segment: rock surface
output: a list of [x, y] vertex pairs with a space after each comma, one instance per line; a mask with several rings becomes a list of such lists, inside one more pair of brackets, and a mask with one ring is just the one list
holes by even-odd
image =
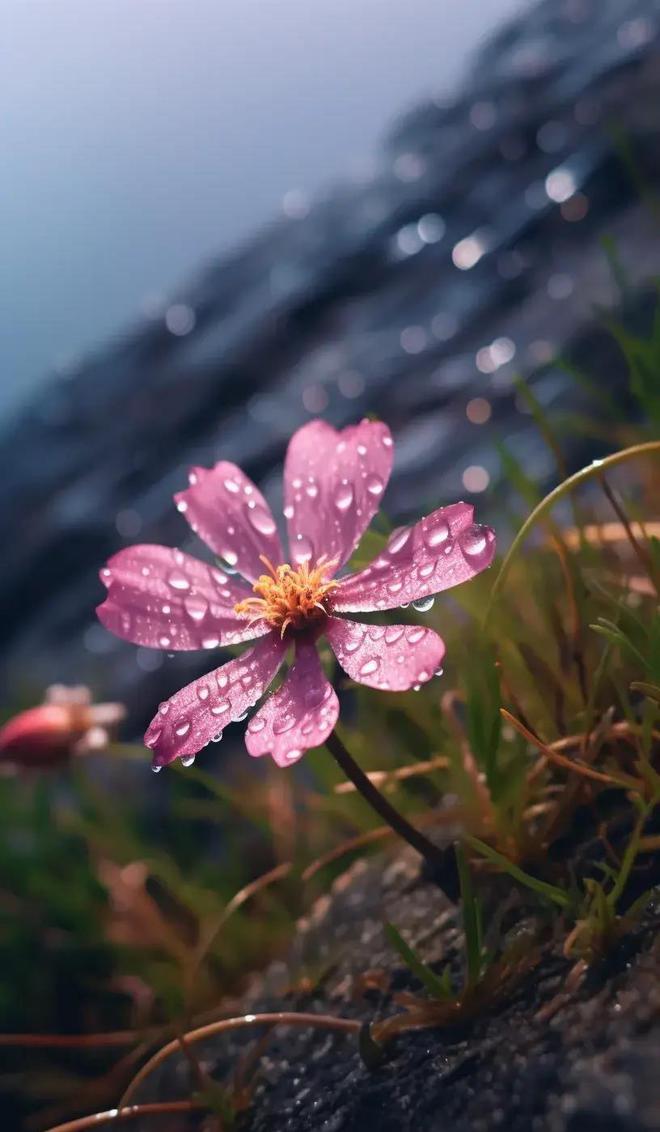
[[[371, 1071], [361, 1062], [354, 1037], [281, 1027], [272, 1032], [263, 1052], [252, 1107], [239, 1123], [243, 1132], [307, 1132], [487, 1132], [651, 1132], [660, 1128], [660, 1087], [657, 1074], [660, 1039], [660, 889], [643, 925], [571, 992], [567, 980], [574, 963], [561, 956], [560, 940], [543, 946], [538, 964], [522, 976], [501, 1004], [489, 1006], [465, 1024], [399, 1035], [385, 1064]], [[258, 990], [242, 1003], [243, 1010], [304, 1010], [373, 1020], [401, 1009], [393, 1004], [392, 993], [422, 989], [384, 940], [383, 920], [395, 922], [427, 963], [456, 966], [461, 937], [454, 912], [434, 886], [420, 879], [418, 867], [406, 851], [389, 861], [360, 862], [336, 882], [331, 897], [321, 899], [301, 931], [287, 964], [271, 968]], [[194, 1047], [202, 1065], [218, 1080], [228, 1080], [251, 1039], [221, 1036]], [[190, 1094], [189, 1066], [174, 1056], [143, 1085], [141, 1101], [179, 1098]], [[316, 986], [310, 993], [280, 992], [314, 970]], [[521, 915], [507, 883], [508, 901], [503, 903], [512, 928]], [[178, 1131], [203, 1129], [203, 1118], [198, 1115], [171, 1125]], [[139, 1132], [148, 1132], [148, 1123], [136, 1123]], [[382, 982], [383, 989], [364, 989]]]
[[[660, 254], [650, 215], [613, 141], [612, 124], [625, 131], [636, 155], [637, 171], [652, 186], [660, 180], [657, 134], [660, 114], [660, 18], [655, 0], [545, 0], [505, 27], [482, 51], [457, 98], [440, 105], [432, 101], [406, 116], [387, 138], [375, 165], [361, 180], [339, 185], [315, 202], [288, 199], [288, 215], [275, 221], [246, 245], [208, 269], [164, 309], [70, 373], [58, 375], [0, 443], [4, 480], [0, 508], [3, 647], [0, 672], [5, 698], [40, 695], [44, 683], [83, 680], [128, 700], [136, 730], [150, 718], [152, 705], [200, 670], [200, 657], [180, 655], [175, 661], [113, 640], [95, 621], [94, 606], [102, 597], [95, 573], [109, 554], [133, 540], [187, 544], [188, 533], [170, 502], [191, 463], [210, 464], [221, 455], [240, 462], [278, 504], [277, 475], [286, 440], [294, 428], [315, 414], [341, 425], [375, 409], [391, 425], [398, 442], [395, 478], [384, 507], [398, 518], [470, 493], [469, 467], [499, 482], [495, 439], [503, 437], [530, 475], [543, 483], [553, 467], [511, 385], [514, 371], [531, 377], [537, 397], [552, 414], [583, 403], [576, 384], [550, 359], [567, 352], [611, 391], [623, 382], [622, 364], [593, 310], [619, 299], [601, 244], [604, 234], [614, 240], [629, 280], [625, 301], [631, 317], [643, 317], [646, 299], [634, 288], [660, 268]], [[599, 454], [592, 440], [575, 438], [566, 444], [571, 463]], [[485, 519], [492, 519], [498, 492], [476, 497]], [[478, 396], [477, 413], [492, 413], [486, 428], [465, 412]]]

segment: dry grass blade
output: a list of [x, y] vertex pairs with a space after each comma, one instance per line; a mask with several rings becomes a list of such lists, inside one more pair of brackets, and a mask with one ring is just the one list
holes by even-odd
[[[398, 768], [387, 770], [368, 772], [367, 776], [373, 784], [382, 787], [386, 787], [391, 783], [395, 783], [440, 769], [447, 769], [450, 761], [444, 756], [437, 756], [430, 759]], [[334, 794], [344, 794], [355, 792], [356, 787], [349, 781], [338, 783], [334, 788]]]
[[592, 780], [627, 790], [633, 789], [638, 792], [643, 788], [643, 784], [631, 776], [621, 774], [616, 776], [596, 770], [580, 760], [567, 758], [551, 746], [545, 743], [505, 708], [500, 708], [501, 713], [504, 719], [512, 726], [531, 744], [541, 751], [548, 761]]

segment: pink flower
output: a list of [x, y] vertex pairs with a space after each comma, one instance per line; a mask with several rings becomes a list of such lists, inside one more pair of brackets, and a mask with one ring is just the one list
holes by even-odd
[[196, 468], [190, 473], [190, 487], [175, 497], [180, 513], [228, 568], [207, 565], [177, 549], [145, 544], [118, 552], [100, 574], [109, 591], [97, 615], [113, 633], [136, 644], [167, 650], [214, 649], [260, 638], [249, 650], [182, 689], [160, 707], [144, 736], [156, 770], [178, 757], [187, 763], [230, 722], [242, 719], [267, 690], [292, 646], [295, 660], [280, 688], [266, 700], [247, 725], [246, 746], [252, 757], [270, 753], [280, 767], [293, 764], [309, 749], [323, 744], [334, 728], [339, 712], [338, 699], [321, 666], [315, 642], [325, 634], [342, 668], [353, 680], [381, 690], [404, 691], [431, 679], [443, 660], [444, 643], [433, 630], [415, 625], [364, 626], [343, 615], [387, 610], [423, 599], [471, 578], [490, 565], [496, 548], [493, 530], [473, 524], [473, 508], [464, 502], [451, 505], [393, 533], [384, 552], [360, 572], [338, 576], [377, 511], [391, 472], [394, 445], [386, 424], [367, 421], [339, 432], [319, 419], [301, 428], [290, 441], [284, 469], [284, 494], [290, 553], [287, 561], [271, 511], [258, 489], [236, 465], [222, 461], [211, 470]]

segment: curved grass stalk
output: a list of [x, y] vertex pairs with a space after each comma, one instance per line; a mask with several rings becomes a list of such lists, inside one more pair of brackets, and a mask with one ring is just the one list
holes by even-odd
[[644, 786], [641, 781], [623, 773], [615, 775], [599, 771], [587, 764], [577, 759], [571, 759], [558, 753], [556, 749], [545, 743], [519, 720], [504, 708], [500, 708], [500, 712], [503, 718], [521, 734], [527, 741], [538, 749], [548, 761], [579, 774], [584, 777], [626, 790], [633, 790], [640, 794]]
[[660, 452], [660, 439], [642, 443], [616, 452], [579, 470], [552, 490], [533, 510], [517, 534], [502, 563], [491, 592], [484, 619], [484, 628], [488, 625], [496, 600], [502, 589], [514, 558], [530, 532], [537, 522], [561, 500], [583, 483], [593, 478], [601, 477], [605, 471], [631, 459]]
[[[343, 1017], [305, 1012], [270, 1012], [272, 1013], [249, 1014], [220, 1020], [190, 1031], [183, 1036], [188, 1046], [219, 1034], [262, 1025], [270, 1026], [281, 1025], [322, 1029], [358, 1035], [362, 1026], [360, 1021]], [[148, 1076], [173, 1053], [180, 1051], [181, 1043], [178, 1038], [169, 1042], [154, 1054], [137, 1073], [125, 1091], [118, 1106], [119, 1113], [128, 1106], [137, 1089]], [[62, 1132], [61, 1128], [50, 1132]]]
[[119, 1109], [111, 1109], [67, 1122], [51, 1128], [47, 1132], [84, 1132], [88, 1129], [96, 1128], [104, 1124], [130, 1120], [151, 1115], [166, 1115], [179, 1112], [183, 1113], [208, 1108], [207, 1104], [190, 1100], [133, 1105]]

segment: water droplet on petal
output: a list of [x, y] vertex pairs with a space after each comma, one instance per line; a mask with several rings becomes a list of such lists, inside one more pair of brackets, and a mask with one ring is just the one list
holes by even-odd
[[487, 560], [495, 537], [493, 532], [490, 528], [476, 524], [474, 524], [462, 533], [459, 537], [459, 542], [462, 552], [474, 565], [475, 569], [479, 569], [481, 563]]
[[303, 754], [302, 750], [298, 749], [292, 749], [286, 753], [286, 760], [289, 762], [293, 762], [298, 760]]
[[283, 511], [284, 517], [288, 520], [292, 519], [295, 514], [295, 508], [293, 504], [289, 504], [284, 507]]
[[161, 636], [159, 639], [159, 644], [161, 648], [166, 649], [171, 645], [171, 639], [167, 636]]
[[406, 634], [406, 638], [409, 644], [414, 645], [424, 638], [427, 632], [427, 630], [422, 627], [414, 626], [407, 630]]
[[177, 573], [173, 573], [169, 575], [168, 580], [169, 585], [174, 589], [182, 591], [187, 591], [190, 587], [190, 582], [184, 575]]
[[266, 725], [265, 719], [259, 715], [255, 715], [250, 721], [248, 725], [247, 730], [252, 733], [260, 732]]
[[273, 733], [277, 735], [283, 734], [294, 727], [296, 722], [295, 718], [291, 716], [285, 716], [276, 719], [273, 724]]
[[387, 448], [392, 447], [393, 443], [392, 437], [389, 435], [384, 435], [382, 438], [382, 442], [383, 446]]
[[348, 510], [354, 502], [354, 491], [352, 486], [348, 481], [344, 480], [339, 484], [334, 493], [334, 502], [337, 509], [343, 512]]
[[215, 704], [211, 708], [211, 714], [216, 716], [221, 715], [229, 711], [231, 705], [228, 699], [221, 699]]
[[183, 721], [179, 726], [175, 728], [176, 735], [182, 738], [186, 736], [190, 730], [191, 726], [190, 721]]
[[424, 613], [429, 611], [433, 607], [435, 599], [434, 596], [429, 596], [424, 598], [413, 601], [412, 606], [417, 612]]
[[434, 571], [436, 567], [437, 563], [435, 560], [424, 563], [419, 569], [418, 574], [421, 579], [427, 579]]
[[428, 548], [435, 549], [441, 546], [446, 542], [450, 535], [450, 530], [449, 526], [445, 520], [439, 518], [432, 527], [425, 528], [423, 538]]
[[443, 667], [439, 667], [434, 671], [434, 675], [437, 677], [441, 677], [444, 673], [444, 671]]
[[400, 579], [395, 579], [388, 584], [387, 588], [389, 593], [394, 594], [399, 593], [403, 587], [403, 581]]
[[208, 687], [204, 685], [200, 685], [197, 689], [197, 695], [200, 700], [204, 701], [208, 698], [210, 693]]
[[220, 742], [221, 741], [223, 736], [223, 732], [221, 731], [211, 737], [211, 742], [216, 743]]
[[427, 682], [431, 677], [431, 673], [424, 669], [418, 673], [417, 678], [420, 683]]
[[177, 501], [176, 506], [177, 510], [181, 513], [185, 513], [188, 508], [188, 504], [186, 500], [181, 499]]
[[366, 480], [366, 487], [368, 492], [372, 495], [376, 497], [380, 496], [383, 492], [384, 488], [384, 482], [380, 476], [373, 474], [375, 475], [368, 476]]
[[205, 616], [208, 610], [208, 603], [205, 598], [196, 595], [194, 596], [190, 595], [185, 597], [183, 602], [185, 611], [192, 620], [199, 623]]
[[220, 643], [219, 639], [216, 637], [206, 637], [202, 639], [202, 647], [205, 649], [214, 649], [219, 647]]
[[362, 665], [359, 671], [361, 676], [366, 676], [372, 674], [378, 669], [380, 662], [378, 658], [371, 658]]
[[251, 508], [247, 506], [246, 511], [248, 520], [253, 529], [264, 536], [269, 536], [274, 534], [276, 529], [275, 523], [272, 517], [265, 507], [258, 505]]
[[411, 530], [407, 527], [403, 527], [395, 530], [390, 537], [387, 546], [388, 553], [391, 555], [396, 555], [405, 547], [409, 540], [411, 535]]
[[161, 769], [162, 771], [162, 767], [163, 766], [159, 765], [152, 764], [151, 769], [154, 774], [160, 773]]
[[314, 551], [313, 545], [310, 539], [304, 535], [299, 534], [296, 539], [292, 551], [292, 555], [296, 564], [300, 565], [312, 559]]
[[233, 494], [239, 493], [240, 489], [239, 484], [234, 480], [228, 478], [224, 480], [224, 485], [227, 491]]
[[367, 454], [367, 447], [363, 444], [358, 444], [357, 449], [358, 454], [363, 457]]
[[388, 627], [385, 632], [385, 641], [387, 645], [393, 644], [403, 636], [404, 630], [403, 626], [392, 625]]
[[240, 722], [244, 721], [247, 717], [247, 710], [245, 711], [239, 715], [234, 716], [234, 721], [236, 722]]
[[196, 757], [194, 753], [192, 755], [181, 757], [180, 760], [182, 766], [187, 768], [193, 765]]

